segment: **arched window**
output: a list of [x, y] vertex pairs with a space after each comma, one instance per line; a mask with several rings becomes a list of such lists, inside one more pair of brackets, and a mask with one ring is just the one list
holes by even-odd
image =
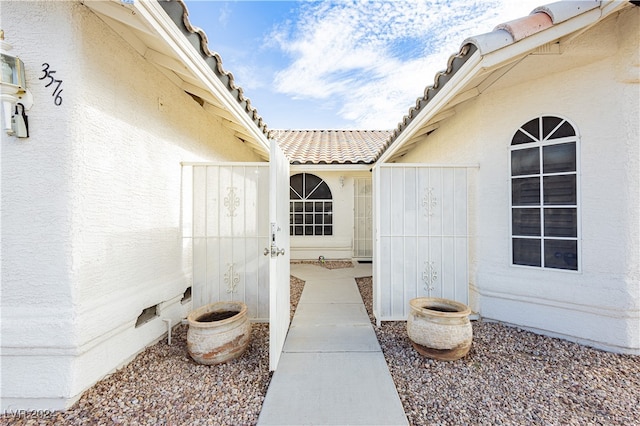
[[516, 265], [571, 270], [578, 270], [579, 265], [578, 252], [579, 232], [578, 219], [578, 145], [579, 139], [573, 126], [563, 118], [552, 116], [541, 116], [529, 121], [518, 129], [512, 139], [510, 148], [512, 264]]
[[333, 225], [333, 220], [332, 195], [329, 186], [320, 178], [312, 174], [304, 173], [291, 176], [290, 181], [290, 235], [332, 235]]

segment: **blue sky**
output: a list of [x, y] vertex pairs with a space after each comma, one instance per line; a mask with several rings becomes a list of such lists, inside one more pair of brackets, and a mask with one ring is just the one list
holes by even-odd
[[491, 0], [301, 1], [219, 1], [194, 0], [186, 2], [192, 24], [203, 29], [207, 33], [210, 49], [222, 56], [223, 68], [232, 74], [270, 129], [359, 129], [382, 130], [395, 128], [426, 87], [432, 84], [436, 73], [445, 68], [450, 55], [457, 52], [465, 38], [491, 31], [496, 25], [528, 14], [537, 6], [551, 2], [542, 0]]

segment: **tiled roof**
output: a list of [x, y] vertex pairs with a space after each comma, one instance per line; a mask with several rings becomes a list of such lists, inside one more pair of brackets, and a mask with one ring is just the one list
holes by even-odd
[[197, 50], [205, 61], [251, 119], [268, 138], [276, 138], [293, 164], [373, 164], [392, 145], [399, 136], [475, 53], [481, 56], [502, 49], [589, 11], [601, 7], [601, 3], [608, 2], [594, 0], [578, 1], [561, 1], [536, 8], [528, 16], [498, 25], [491, 32], [467, 38], [462, 44], [460, 50], [449, 58], [446, 69], [435, 75], [434, 84], [427, 87], [394, 131], [330, 130], [269, 130], [248, 98], [243, 95], [243, 88], [236, 86], [233, 75], [223, 69], [221, 56], [209, 50], [207, 37], [204, 31], [192, 25], [189, 18], [187, 7], [183, 0], [157, 0], [185, 37]]
[[449, 58], [446, 70], [439, 72], [435, 75], [434, 84], [425, 88], [423, 96], [417, 99], [415, 106], [411, 107], [408, 113], [399, 124], [385, 143], [385, 150], [392, 145], [398, 137], [416, 117], [430, 102], [442, 88], [468, 60], [476, 51], [482, 56], [506, 47], [563, 22], [601, 6], [601, 1], [591, 0], [589, 1], [561, 1], [536, 8], [527, 16], [498, 25], [491, 32], [467, 38], [462, 44], [460, 50]]
[[512, 44], [532, 35], [600, 6], [600, 1], [562, 1], [538, 7], [532, 11], [530, 15], [507, 22], [496, 26], [492, 32], [483, 34], [468, 38], [463, 42], [463, 46], [467, 44], [472, 44], [476, 46], [482, 56], [486, 54]]
[[190, 21], [187, 7], [183, 0], [157, 0], [167, 14], [186, 38], [196, 49], [215, 74], [226, 87], [232, 95], [262, 132], [268, 137], [268, 133], [267, 126], [259, 115], [257, 111], [251, 104], [250, 100], [244, 96], [243, 89], [236, 85], [233, 74], [224, 70], [221, 57], [218, 53], [210, 51], [208, 44], [208, 39], [206, 33], [201, 29], [193, 25]]
[[292, 164], [372, 164], [382, 152], [385, 141], [391, 136], [391, 131], [361, 130], [273, 130], [270, 135], [277, 140], [280, 146]]

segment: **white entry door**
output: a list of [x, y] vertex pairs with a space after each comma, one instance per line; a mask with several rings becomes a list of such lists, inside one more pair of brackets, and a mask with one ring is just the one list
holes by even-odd
[[425, 296], [446, 298], [468, 304], [469, 285], [468, 278], [467, 167], [434, 167], [412, 164], [382, 164], [374, 168], [375, 205], [374, 292], [374, 312], [378, 322], [384, 321], [407, 320], [409, 299]]
[[242, 301], [247, 305], [249, 318], [254, 321], [270, 323], [270, 369], [276, 368], [289, 325], [289, 203], [288, 162], [275, 142], [271, 141], [271, 163], [245, 163], [183, 164], [183, 235], [191, 240], [190, 246], [185, 247], [187, 263], [191, 256], [192, 272], [192, 309], [219, 301]]

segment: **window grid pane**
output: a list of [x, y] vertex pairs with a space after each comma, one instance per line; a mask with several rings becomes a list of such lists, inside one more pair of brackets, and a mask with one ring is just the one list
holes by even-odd
[[544, 243], [545, 261], [545, 267], [559, 269], [578, 270], [577, 240], [561, 240], [545, 239]]
[[552, 205], [556, 205], [575, 206], [577, 203], [577, 182], [575, 174], [570, 174], [568, 175], [563, 175], [545, 176], [543, 179], [544, 194], [543, 198], [545, 206]]
[[526, 149], [513, 150], [511, 153], [511, 168], [512, 176], [535, 175], [540, 173], [540, 169], [539, 148], [528, 148]]
[[[578, 270], [578, 187], [577, 140], [567, 142], [566, 139], [578, 133], [564, 118], [545, 116], [530, 121], [517, 130], [511, 142], [511, 194], [512, 264], [517, 265], [569, 270]], [[523, 130], [537, 139], [527, 142]], [[554, 143], [553, 139], [565, 138], [559, 143]], [[517, 147], [526, 143], [526, 148]]]
[[541, 266], [541, 243], [540, 239], [529, 239], [513, 238], [513, 263], [517, 265], [532, 266]]
[[512, 178], [512, 202], [513, 206], [540, 206], [540, 178], [536, 176], [531, 178]]
[[548, 237], [566, 237], [573, 238], [577, 237], [577, 212], [575, 208], [544, 208], [544, 235]]
[[[307, 235], [311, 236], [332, 235], [333, 228], [331, 192], [326, 182], [314, 175], [304, 173], [292, 176], [290, 192], [291, 193], [290, 204], [290, 235]], [[302, 196], [298, 197], [299, 192]]]
[[541, 216], [539, 208], [514, 208], [512, 211], [512, 231], [514, 236], [541, 236]]
[[543, 149], [543, 171], [545, 174], [554, 173], [576, 172], [576, 146], [574, 141], [570, 143], [566, 143], [544, 146]]

